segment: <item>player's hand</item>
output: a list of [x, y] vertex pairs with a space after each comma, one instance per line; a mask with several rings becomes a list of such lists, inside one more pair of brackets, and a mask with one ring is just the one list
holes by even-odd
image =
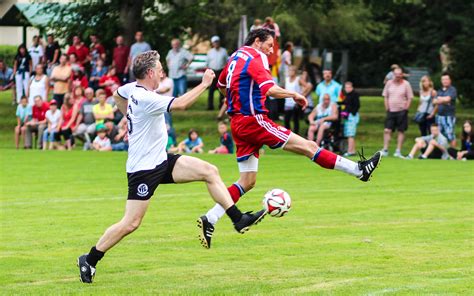
[[209, 69], [207, 69], [204, 74], [202, 80], [202, 84], [207, 87], [210, 87], [216, 75], [215, 74], [213, 70]]
[[308, 102], [306, 98], [300, 94], [296, 92], [293, 98], [296, 103], [302, 107], [302, 110], [305, 110], [308, 105]]

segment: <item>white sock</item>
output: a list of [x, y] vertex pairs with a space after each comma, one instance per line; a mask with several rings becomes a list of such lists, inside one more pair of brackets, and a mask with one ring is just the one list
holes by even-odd
[[362, 172], [359, 168], [359, 167], [358, 163], [343, 157], [339, 156], [337, 156], [337, 157], [334, 169], [345, 172], [349, 174], [357, 177], [361, 175], [363, 173]]
[[225, 210], [221, 205], [216, 203], [216, 205], [206, 213], [206, 216], [209, 222], [213, 225], [215, 225], [222, 216], [224, 216], [225, 212]]

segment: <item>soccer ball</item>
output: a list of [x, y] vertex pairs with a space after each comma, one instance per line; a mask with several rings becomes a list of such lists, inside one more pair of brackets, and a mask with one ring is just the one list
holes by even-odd
[[281, 217], [288, 213], [291, 208], [291, 199], [288, 193], [283, 190], [279, 189], [273, 189], [269, 191], [264, 195], [263, 204], [264, 208], [270, 216], [275, 217]]

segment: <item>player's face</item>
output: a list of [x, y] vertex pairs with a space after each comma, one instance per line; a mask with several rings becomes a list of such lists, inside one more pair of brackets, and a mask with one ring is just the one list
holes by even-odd
[[274, 41], [273, 37], [270, 36], [268, 39], [263, 42], [261, 42], [258, 38], [257, 43], [258, 49], [264, 53], [264, 54], [269, 55], [273, 53], [273, 45]]
[[161, 64], [158, 60], [155, 67], [155, 68], [151, 70], [149, 75], [152, 80], [154, 84], [154, 89], [158, 88], [159, 84], [161, 81], [163, 77], [163, 69]]

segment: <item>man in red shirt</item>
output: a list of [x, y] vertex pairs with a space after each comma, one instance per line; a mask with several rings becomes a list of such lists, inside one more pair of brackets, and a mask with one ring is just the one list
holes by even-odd
[[113, 85], [116, 84], [120, 87], [120, 82], [117, 76], [116, 75], [116, 71], [115, 67], [111, 66], [108, 70], [107, 74], [101, 77], [99, 81], [99, 87], [104, 88], [107, 97], [110, 97], [112, 94], [112, 90], [111, 90]]
[[124, 83], [124, 80], [127, 76], [128, 69], [126, 69], [127, 64], [129, 55], [130, 53], [130, 47], [124, 45], [124, 40], [122, 35], [120, 35], [116, 37], [116, 47], [114, 47], [113, 52], [113, 57], [112, 66], [115, 66], [116, 70], [116, 74], [118, 77], [121, 83]]
[[38, 139], [37, 144], [38, 149], [42, 150], [43, 140], [43, 132], [47, 126], [45, 115], [49, 108], [49, 104], [42, 100], [41, 96], [36, 96], [34, 99], [34, 105], [32, 108], [32, 115], [31, 120], [25, 123], [26, 128], [25, 143], [25, 148], [32, 149], [32, 133], [36, 133]]
[[[271, 121], [267, 115], [268, 111], [265, 107], [266, 95], [278, 99], [291, 98], [304, 109], [308, 103], [305, 97], [298, 93], [281, 88], [273, 81], [267, 57], [273, 52], [274, 38], [274, 31], [261, 27], [250, 32], [244, 46], [236, 51], [228, 60], [227, 64], [222, 71], [217, 83], [219, 88], [227, 97], [228, 113], [231, 119], [231, 130], [237, 149], [236, 153], [240, 176], [239, 180], [227, 189], [235, 203], [240, 197], [254, 187], [258, 171], [259, 151], [265, 144], [272, 149], [281, 148], [288, 151], [305, 156], [315, 163], [324, 168], [338, 170], [356, 177], [362, 181], [367, 182], [381, 160], [381, 152], [376, 152], [373, 157], [368, 160], [364, 158], [358, 162], [344, 158], [318, 146], [314, 141], [310, 141]], [[216, 205], [205, 215], [199, 218], [198, 225], [201, 229], [200, 239], [203, 246], [209, 248], [215, 223], [226, 213], [220, 205]]]
[[88, 62], [89, 50], [81, 41], [80, 37], [78, 36], [74, 36], [73, 38], [73, 42], [70, 46], [67, 52], [68, 56], [69, 55], [73, 53], [76, 55], [78, 63], [83, 66]]

